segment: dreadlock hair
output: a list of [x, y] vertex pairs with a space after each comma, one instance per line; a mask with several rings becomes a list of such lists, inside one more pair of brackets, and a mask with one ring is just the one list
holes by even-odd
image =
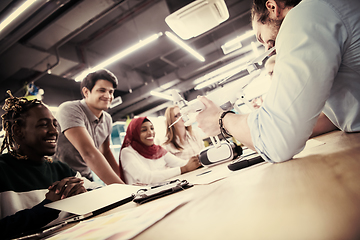
[[[253, 0], [252, 6], [251, 9], [251, 20], [255, 20], [254, 19], [256, 15], [258, 17], [257, 21], [263, 23], [261, 24], [266, 24], [268, 20], [269, 12], [266, 6], [266, 2], [269, 0]], [[275, 0], [275, 1], [277, 4], [281, 2], [284, 3], [284, 7], [293, 7], [297, 5], [302, 0]]]
[[12, 131], [12, 126], [16, 124], [20, 126], [24, 126], [25, 122], [26, 115], [29, 110], [30, 109], [35, 106], [44, 104], [39, 100], [35, 99], [33, 100], [29, 100], [23, 97], [19, 98], [12, 95], [10, 89], [6, 92], [11, 96], [5, 100], [5, 103], [2, 108], [6, 112], [1, 116], [2, 120], [2, 126], [5, 133], [4, 139], [1, 148], [0, 153], [2, 153], [6, 148], [9, 153], [18, 158], [24, 159], [28, 158], [17, 153], [16, 152], [19, 146], [17, 144]]

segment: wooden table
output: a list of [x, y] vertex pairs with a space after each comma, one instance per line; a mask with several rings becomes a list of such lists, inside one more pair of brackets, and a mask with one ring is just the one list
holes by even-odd
[[[192, 200], [180, 207], [152, 226], [135, 237], [136, 240], [163, 239], [179, 239], [183, 240], [200, 239], [241, 239], [250, 240], [255, 239], [264, 240], [317, 240], [360, 239], [360, 133], [347, 134], [340, 131], [336, 131], [314, 138], [322, 143], [311, 147], [307, 146], [301, 153], [295, 156], [293, 160], [278, 164], [264, 163], [233, 172], [229, 171], [226, 178], [207, 185], [196, 185], [191, 188], [154, 201], [166, 201], [192, 194]], [[103, 214], [107, 215], [122, 210], [136, 207], [135, 203], [131, 202]], [[198, 174], [206, 170], [204, 168], [179, 176], [183, 179], [193, 179]], [[221, 169], [227, 170], [228, 162], [211, 168], [214, 170]]]
[[244, 169], [233, 172], [226, 178], [208, 185], [198, 185], [185, 191], [175, 194], [179, 196], [190, 192], [194, 195], [194, 199], [170, 214], [160, 221], [139, 235], [134, 239], [260, 239], [289, 240], [296, 239], [303, 240], [360, 239], [360, 133], [350, 134], [337, 131], [317, 137], [316, 140], [326, 143], [312, 148], [306, 149], [290, 161], [278, 164], [263, 163]]

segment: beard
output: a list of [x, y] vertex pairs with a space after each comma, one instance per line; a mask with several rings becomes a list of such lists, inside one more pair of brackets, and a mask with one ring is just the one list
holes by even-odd
[[280, 27], [283, 21], [283, 19], [279, 20], [277, 19], [273, 19], [269, 18], [267, 22], [267, 23], [271, 28], [274, 33], [276, 33], [276, 35], [278, 34]]
[[[278, 34], [280, 28], [283, 21], [283, 19], [279, 20], [280, 19], [273, 19], [269, 18], [266, 23], [267, 25], [271, 30], [272, 34], [271, 38], [274, 40], [275, 40]], [[274, 46], [276, 43], [277, 42], [274, 42]]]

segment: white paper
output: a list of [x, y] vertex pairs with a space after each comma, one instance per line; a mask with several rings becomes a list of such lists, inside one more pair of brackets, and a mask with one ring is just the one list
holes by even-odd
[[117, 202], [121, 200], [125, 199], [136, 193], [142, 187], [138, 186], [129, 185], [123, 184], [112, 184], [101, 188], [90, 191], [67, 198], [47, 204], [44, 206], [51, 208], [75, 214], [80, 215], [84, 215], [92, 212], [101, 208]]
[[93, 218], [86, 221], [81, 222], [73, 227], [62, 232], [50, 238], [52, 240], [66, 240], [70, 239], [85, 240], [91, 239], [95, 240], [99, 239], [114, 239], [118, 240], [127, 239], [131, 239], [164, 217], [179, 206], [189, 201], [191, 197], [186, 195], [182, 197], [170, 198], [164, 198], [138, 206], [134, 208], [122, 211], [106, 216]]

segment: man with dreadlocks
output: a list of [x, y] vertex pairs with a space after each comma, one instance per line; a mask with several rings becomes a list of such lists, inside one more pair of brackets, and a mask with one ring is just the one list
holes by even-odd
[[13, 97], [9, 91], [10, 98], [6, 99], [3, 109], [5, 112], [2, 116], [2, 122], [5, 133], [5, 137], [1, 146], [1, 154], [5, 149], [8, 152], [0, 155], [0, 239], [10, 238], [18, 235], [24, 232], [41, 228], [59, 217], [60, 211], [44, 207], [45, 204], [81, 193], [86, 192], [84, 181], [90, 185], [93, 185], [90, 181], [79, 178], [80, 174], [76, 174], [69, 166], [64, 163], [57, 161], [52, 162], [48, 157], [54, 154], [58, 136], [57, 128], [57, 121], [47, 107], [39, 100], [28, 100], [24, 98]]

